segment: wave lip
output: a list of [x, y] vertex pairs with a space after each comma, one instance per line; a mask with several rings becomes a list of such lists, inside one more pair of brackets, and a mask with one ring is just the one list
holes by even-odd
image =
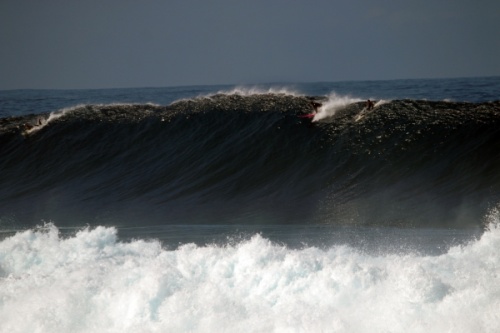
[[348, 96], [340, 96], [335, 93], [331, 93], [322, 104], [314, 118], [313, 122], [319, 121], [326, 118], [334, 116], [338, 111], [344, 109], [350, 105], [361, 101], [361, 99]]

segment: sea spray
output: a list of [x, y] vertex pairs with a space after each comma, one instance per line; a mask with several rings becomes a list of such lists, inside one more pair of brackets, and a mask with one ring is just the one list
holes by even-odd
[[322, 106], [318, 108], [318, 112], [313, 119], [313, 123], [335, 115], [338, 111], [345, 108], [351, 104], [356, 103], [361, 101], [361, 99], [348, 96], [342, 96], [333, 92], [328, 95], [326, 100], [327, 101], [323, 102]]

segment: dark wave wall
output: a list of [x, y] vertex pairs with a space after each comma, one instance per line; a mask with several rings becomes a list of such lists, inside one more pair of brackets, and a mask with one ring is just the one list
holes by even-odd
[[[385, 103], [367, 113], [364, 103], [351, 103], [318, 122], [298, 116], [312, 111], [311, 99], [322, 103], [322, 99], [278, 94], [260, 94], [247, 96], [221, 94], [210, 97], [179, 101], [167, 106], [151, 105], [84, 105], [65, 110], [63, 114], [48, 114], [0, 119], [0, 218], [2, 224], [23, 223], [29, 226], [49, 219], [61, 226], [88, 224], [138, 225], [200, 223], [286, 223], [385, 224], [409, 226], [479, 226], [485, 212], [500, 201], [500, 102], [482, 103], [464, 103], [397, 100]], [[25, 131], [25, 123], [42, 126]]]

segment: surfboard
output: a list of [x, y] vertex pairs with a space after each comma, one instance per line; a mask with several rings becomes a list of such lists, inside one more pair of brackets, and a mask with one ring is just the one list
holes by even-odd
[[309, 113], [311, 114], [306, 114], [298, 115], [298, 117], [303, 118], [312, 118], [314, 117], [316, 113]]
[[373, 109], [369, 110], [369, 109], [365, 107], [355, 116], [354, 120], [357, 122], [363, 119], [366, 115], [372, 111], [373, 111]]
[[357, 122], [364, 118], [366, 111], [366, 109], [364, 109], [364, 110], [360, 112], [360, 113], [356, 115], [354, 119], [355, 121], [356, 122]]
[[357, 122], [361, 120], [368, 114], [371, 112], [373, 112], [376, 107], [380, 105], [385, 104], [386, 102], [382, 100], [380, 100], [377, 102], [371, 101], [371, 108], [370, 105], [368, 105], [361, 110], [354, 118], [355, 122]]

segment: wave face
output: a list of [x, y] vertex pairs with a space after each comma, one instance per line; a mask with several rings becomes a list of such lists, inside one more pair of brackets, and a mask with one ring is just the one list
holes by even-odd
[[[2, 224], [7, 225], [12, 221], [32, 226], [33, 221], [52, 220], [60, 227], [93, 223], [131, 226], [144, 224], [231, 223], [279, 224], [311, 223], [418, 226], [480, 226], [485, 213], [500, 200], [500, 102], [478, 103], [436, 102], [417, 100], [379, 101], [373, 111], [366, 111], [364, 102], [352, 100], [336, 103], [330, 100], [278, 93], [248, 94], [222, 93], [216, 95], [178, 101], [167, 106], [144, 104], [81, 105], [50, 114], [13, 117], [0, 119], [0, 211]], [[319, 100], [323, 105], [313, 120], [299, 117], [312, 111], [311, 99]], [[23, 134], [19, 127], [28, 122], [42, 125]]]

